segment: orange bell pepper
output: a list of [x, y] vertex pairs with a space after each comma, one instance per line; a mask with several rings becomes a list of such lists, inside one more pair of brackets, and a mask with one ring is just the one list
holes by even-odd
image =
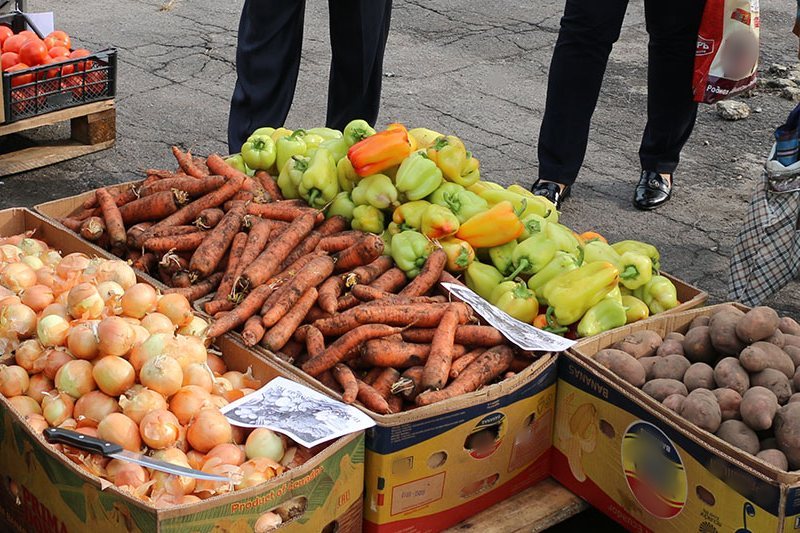
[[457, 238], [468, 242], [474, 248], [487, 248], [501, 245], [516, 239], [521, 235], [524, 229], [523, 225], [516, 213], [511, 202], [507, 201], [501, 201], [487, 211], [474, 215], [463, 223], [456, 234]]
[[347, 155], [356, 173], [363, 177], [379, 173], [391, 167], [398, 165], [411, 154], [412, 148], [406, 128], [401, 124], [394, 123], [390, 125], [387, 129], [361, 140], [349, 148]]
[[590, 242], [594, 240], [598, 240], [604, 243], [608, 243], [605, 237], [598, 233], [593, 231], [587, 231], [579, 235], [579, 238], [586, 243]]

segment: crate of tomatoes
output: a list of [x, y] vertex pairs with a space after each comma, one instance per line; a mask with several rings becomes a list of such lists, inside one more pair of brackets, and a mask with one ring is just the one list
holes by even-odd
[[[0, 66], [2, 70], [2, 112], [0, 123], [10, 123], [62, 109], [113, 98], [116, 91], [117, 52], [112, 48], [96, 52], [74, 47], [72, 40], [66, 32], [57, 30], [45, 36], [20, 11], [0, 17]], [[17, 31], [21, 27], [31, 28]]]

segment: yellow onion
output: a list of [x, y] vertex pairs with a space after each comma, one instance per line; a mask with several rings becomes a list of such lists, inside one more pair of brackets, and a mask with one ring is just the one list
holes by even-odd
[[[21, 261], [23, 263], [29, 266], [34, 272], [44, 267], [44, 263], [36, 256], [24, 256]], [[37, 283], [38, 281], [38, 275], [37, 277]]]
[[209, 393], [200, 387], [192, 385], [188, 385], [180, 388], [171, 398], [169, 404], [170, 411], [175, 414], [178, 420], [182, 424], [187, 424], [202, 408], [211, 406], [211, 398]]
[[58, 425], [58, 427], [64, 429], [68, 429], [74, 431], [78, 429], [77, 422], [74, 418], [68, 418]]
[[53, 289], [57, 284], [57, 279], [54, 270], [50, 267], [46, 266], [36, 271], [37, 280], [37, 284], [43, 286]]
[[97, 429], [100, 438], [120, 445], [130, 451], [139, 452], [141, 448], [141, 442], [138, 425], [128, 417], [121, 413], [111, 413], [99, 422]]
[[162, 355], [158, 355], [146, 361], [139, 372], [139, 379], [142, 385], [162, 394], [167, 397], [171, 396], [180, 389], [183, 381], [183, 374], [179, 363], [174, 359], [170, 357]]
[[280, 461], [284, 453], [284, 447], [282, 439], [274, 432], [266, 428], [257, 428], [248, 436], [245, 446], [246, 456], [250, 459], [262, 457], [266, 457], [275, 461]]
[[116, 399], [109, 396], [100, 391], [94, 390], [80, 397], [75, 404], [73, 412], [73, 417], [81, 424], [85, 426], [96, 427], [104, 418], [113, 413], [120, 412], [120, 407]]
[[45, 393], [54, 389], [54, 382], [42, 373], [33, 374], [29, 379], [29, 384], [26, 395], [32, 398], [39, 403], [41, 403]]
[[172, 335], [175, 330], [175, 326], [167, 316], [158, 312], [157, 312], [147, 314], [141, 321], [141, 325], [152, 334], [156, 334], [160, 333]]
[[133, 345], [135, 346], [143, 344], [150, 336], [150, 332], [148, 332], [145, 328], [140, 325], [131, 325], [134, 333], [134, 341]]
[[42, 369], [43, 374], [53, 381], [59, 369], [65, 364], [74, 359], [71, 354], [60, 348], [52, 348], [45, 351], [45, 352], [41, 358], [37, 359], [36, 366], [41, 362], [45, 363]]
[[155, 311], [157, 303], [157, 294], [154, 288], [148, 284], [138, 283], [127, 289], [121, 299], [122, 312], [126, 316], [141, 319], [148, 313]]
[[171, 340], [171, 335], [161, 333], [157, 334], [153, 334], [144, 342], [140, 345], [134, 346], [129, 355], [128, 360], [138, 372], [147, 361], [155, 356], [164, 354], [167, 346]]
[[202, 471], [207, 473], [219, 475], [228, 477], [231, 481], [222, 482], [207, 480], [197, 480], [195, 490], [195, 494], [202, 498], [205, 498], [234, 491], [235, 484], [240, 483], [242, 479], [242, 470], [240, 466], [224, 463], [220, 457], [213, 457], [207, 458], [203, 466]]
[[205, 459], [205, 454], [191, 448], [186, 454], [188, 462], [191, 468], [197, 470], [201, 469]]
[[24, 255], [31, 256], [37, 256], [47, 251], [48, 249], [48, 245], [42, 241], [34, 238], [26, 237], [21, 240], [17, 246], [18, 246]]
[[36, 284], [36, 275], [34, 269], [24, 262], [11, 263], [0, 269], [0, 284], [14, 292], [18, 293]]
[[208, 353], [206, 362], [211, 369], [214, 374], [220, 376], [227, 372], [227, 368], [225, 363], [222, 358], [218, 355], [214, 353]]
[[102, 319], [97, 327], [98, 348], [101, 355], [111, 355], [122, 356], [127, 354], [133, 346], [135, 339], [135, 333], [130, 324], [120, 317], [112, 316]]
[[179, 362], [181, 368], [185, 368], [191, 364], [196, 363], [205, 363], [207, 359], [207, 351], [202, 339], [195, 337], [189, 337], [182, 335], [176, 335], [165, 344], [165, 354], [173, 358]]
[[31, 308], [34, 312], [38, 313], [42, 311], [48, 306], [53, 303], [55, 298], [52, 288], [46, 285], [36, 284], [26, 289], [21, 296], [21, 302]]
[[56, 264], [56, 274], [61, 278], [65, 280], [76, 277], [82, 273], [90, 264], [90, 258], [84, 254], [80, 253], [73, 253], [65, 256]]
[[12, 244], [2, 244], [0, 247], [0, 263], [14, 263], [20, 261], [22, 256], [22, 251], [16, 246]]
[[106, 394], [110, 396], [116, 396], [120, 395], [130, 388], [135, 382], [136, 374], [134, 369], [128, 361], [118, 356], [106, 356], [96, 361], [93, 366], [92, 375], [99, 389]]
[[143, 387], [136, 389], [132, 389], [120, 398], [119, 402], [124, 414], [130, 418], [136, 423], [140, 423], [144, 416], [152, 410], [161, 409], [167, 409], [167, 404], [166, 399], [158, 392]]
[[26, 339], [32, 336], [37, 330], [37, 326], [36, 313], [29, 307], [21, 303], [13, 303], [4, 307], [0, 313], [0, 334], [7, 333], [15, 333], [19, 339]]
[[140, 435], [143, 441], [149, 448], [158, 450], [172, 446], [176, 443], [180, 435], [180, 424], [174, 414], [165, 409], [160, 409], [149, 412], [144, 416], [139, 425]]
[[45, 308], [40, 314], [39, 318], [40, 322], [44, 317], [52, 315], [59, 316], [65, 320], [69, 320], [69, 314], [65, 305], [58, 303], [52, 303]]
[[132, 489], [138, 488], [144, 484], [149, 480], [149, 475], [146, 469], [140, 465], [117, 459], [112, 459], [107, 466], [106, 469], [110, 481], [118, 487], [128, 487]]
[[59, 391], [64, 392], [76, 399], [97, 388], [95, 381], [92, 374], [93, 368], [91, 363], [85, 360], [77, 359], [65, 363], [57, 372], [54, 381], [56, 387]]
[[43, 415], [47, 421], [52, 426], [58, 426], [73, 415], [74, 401], [72, 397], [65, 393], [54, 390], [44, 394], [42, 401], [42, 407]]
[[96, 270], [95, 279], [98, 283], [110, 281], [117, 283], [125, 291], [136, 284], [136, 276], [134, 270], [125, 261], [119, 260], [108, 260], [99, 265]]
[[31, 414], [43, 414], [40, 406], [32, 397], [21, 395], [9, 398], [9, 402], [23, 417]]
[[30, 339], [22, 342], [18, 347], [15, 353], [15, 362], [20, 366], [26, 370], [29, 374], [41, 371], [41, 367], [34, 372], [34, 368], [37, 367], [36, 362], [44, 355], [44, 349], [38, 341], [34, 339]]
[[216, 446], [220, 444], [232, 442], [232, 434], [231, 425], [222, 413], [217, 408], [203, 408], [190, 423], [188, 427], [187, 436], [188, 441], [191, 446], [201, 452], [206, 453]]
[[47, 315], [39, 320], [37, 328], [37, 335], [39, 340], [45, 347], [62, 346], [65, 344], [70, 327], [69, 323], [63, 318], [57, 315]]
[[80, 359], [93, 360], [99, 353], [99, 342], [97, 336], [97, 329], [98, 321], [94, 320], [91, 321], [81, 322], [73, 326], [70, 330], [67, 337], [67, 347], [74, 356]]
[[158, 301], [157, 306], [157, 311], [162, 314], [168, 317], [175, 326], [181, 327], [189, 324], [194, 316], [192, 311], [191, 304], [185, 296], [175, 293], [163, 295]]
[[216, 458], [220, 459], [222, 463], [238, 466], [242, 465], [246, 459], [244, 450], [239, 446], [233, 443], [224, 443], [216, 446], [209, 451], [206, 455], [206, 461], [212, 458]]
[[90, 283], [81, 283], [70, 289], [67, 302], [68, 311], [73, 318], [80, 319], [96, 319], [100, 317], [105, 305], [104, 301], [98, 292], [96, 286]]
[[211, 401], [212, 405], [218, 409], [220, 409], [225, 406], [230, 402], [222, 396], [214, 394], [212, 394], [211, 397]]
[[29, 384], [29, 377], [27, 371], [22, 367], [15, 365], [0, 365], [0, 394], [8, 398], [14, 397], [24, 394], [28, 388]]
[[62, 256], [58, 251], [54, 250], [47, 250], [44, 254], [40, 256], [45, 265], [50, 267], [54, 267], [62, 261]]
[[[202, 318], [194, 315], [192, 319], [188, 324], [181, 327], [177, 330], [177, 333], [183, 335], [204, 338], [209, 326], [208, 322]], [[209, 340], [203, 344], [208, 344]]]
[[125, 292], [121, 285], [113, 281], [104, 281], [97, 284], [97, 289], [98, 293], [104, 302], [108, 303], [113, 298], [118, 300]]
[[198, 386], [210, 394], [212, 390], [214, 377], [209, 367], [206, 364], [194, 363], [183, 369], [183, 374], [184, 378], [183, 382], [183, 386], [192, 385]]
[[50, 426], [48, 422], [43, 415], [39, 414], [30, 414], [25, 417], [25, 421], [32, 427], [34, 432], [40, 434]]
[[286, 469], [271, 459], [264, 457], [252, 459], [245, 462], [241, 465], [243, 476], [242, 483], [236, 487], [239, 490], [252, 487], [268, 481], [283, 472]]
[[222, 396], [230, 403], [231, 403], [244, 397], [244, 393], [242, 389], [236, 389], [224, 392]]
[[[153, 471], [152, 478], [155, 482], [153, 486], [153, 496], [158, 496], [165, 493], [175, 496], [187, 495], [194, 491], [196, 483], [196, 479], [185, 476], [177, 476], [163, 472]], [[186, 454], [176, 448], [169, 448], [156, 451], [151, 455], [159, 460], [186, 467], [190, 467]]]
[[228, 380], [234, 389], [239, 389], [250, 388], [257, 389], [261, 387], [261, 382], [252, 375], [252, 367], [249, 367], [246, 373], [235, 371], [227, 371], [222, 377]]
[[233, 390], [233, 385], [226, 378], [222, 377], [216, 377], [212, 386], [212, 393], [215, 395], [224, 396], [224, 394]]
[[238, 445], [244, 445], [246, 439], [250, 432], [249, 428], [232, 425], [231, 428], [232, 428], [233, 442]]

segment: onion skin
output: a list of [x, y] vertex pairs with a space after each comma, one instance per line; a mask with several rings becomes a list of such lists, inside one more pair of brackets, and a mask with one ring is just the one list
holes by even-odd
[[22, 395], [27, 391], [29, 384], [29, 377], [27, 371], [22, 367], [15, 365], [0, 365], [0, 394], [8, 398]]
[[125, 294], [121, 297], [121, 303], [124, 316], [140, 319], [150, 312], [155, 311], [157, 303], [157, 294], [154, 288], [149, 285], [142, 283], [138, 283], [125, 290]]
[[120, 412], [120, 407], [116, 399], [111, 397], [100, 391], [96, 390], [88, 393], [79, 398], [75, 404], [73, 414], [78, 423], [84, 426], [97, 427], [100, 421], [113, 413]]
[[29, 385], [26, 394], [41, 404], [45, 392], [51, 391], [55, 388], [53, 381], [43, 374], [39, 373], [31, 376], [29, 380]]
[[98, 348], [101, 355], [107, 355], [124, 356], [132, 349], [136, 336], [134, 331], [130, 324], [120, 317], [112, 316], [104, 319], [98, 324]]
[[39, 320], [37, 327], [37, 337], [44, 347], [52, 347], [65, 345], [70, 326], [66, 319], [57, 315], [47, 315]]
[[105, 303], [94, 285], [90, 283], [81, 283], [69, 290], [67, 304], [71, 316], [76, 319], [96, 319], [100, 317], [102, 312], [105, 307]]
[[99, 343], [95, 331], [96, 321], [76, 323], [70, 330], [67, 337], [67, 347], [74, 356], [81, 359], [92, 360], [99, 354]]
[[175, 293], [163, 295], [158, 301], [157, 308], [157, 312], [167, 316], [176, 327], [180, 327], [188, 325], [192, 320], [194, 316], [192, 310], [191, 305], [185, 296]]
[[143, 441], [149, 448], [158, 450], [166, 448], [175, 444], [179, 437], [180, 429], [180, 425], [177, 418], [169, 411], [164, 409], [160, 409], [149, 412], [144, 416], [139, 425], [140, 435]]
[[169, 397], [176, 393], [181, 387], [183, 380], [183, 374], [179, 363], [170, 357], [162, 355], [158, 355], [144, 363], [139, 373], [139, 377], [141, 384], [167, 397]]
[[61, 393], [55, 390], [48, 393], [42, 400], [42, 408], [44, 417], [51, 426], [58, 426], [73, 415], [74, 401], [71, 396], [65, 393]]
[[42, 414], [41, 406], [32, 398], [24, 395], [22, 395], [9, 398], [9, 403], [24, 417], [33, 414]]
[[66, 392], [76, 400], [85, 394], [98, 388], [92, 376], [92, 364], [85, 360], [77, 359], [68, 362], [61, 367], [56, 374], [54, 381], [58, 390], [62, 392]]
[[55, 301], [55, 297], [51, 287], [42, 284], [38, 284], [30, 287], [24, 291], [21, 298], [21, 302], [31, 308], [35, 313], [39, 313], [42, 311]]
[[170, 411], [175, 414], [178, 420], [182, 424], [188, 424], [191, 420], [201, 409], [211, 406], [211, 395], [200, 387], [192, 385], [188, 385], [180, 388], [171, 398], [169, 404]]
[[256, 428], [248, 437], [245, 446], [246, 452], [248, 459], [253, 459], [265, 457], [277, 462], [279, 462], [284, 454], [284, 447], [281, 438], [274, 432], [266, 428]]
[[[37, 321], [36, 314], [33, 309], [22, 303], [11, 303], [4, 307], [0, 313], [0, 337], [6, 332], [13, 332], [20, 340], [30, 338], [37, 330]], [[50, 319], [52, 323], [56, 319]]]
[[74, 360], [73, 356], [64, 350], [56, 348], [45, 351], [44, 357], [44, 366], [42, 372], [45, 376], [52, 380], [54, 380], [59, 369], [68, 362]]
[[44, 349], [38, 341], [34, 339], [30, 339], [22, 342], [18, 347], [15, 353], [15, 361], [17, 365], [22, 367], [30, 374], [35, 374], [41, 371], [44, 366], [41, 364], [37, 365], [37, 361], [44, 355]]
[[167, 408], [167, 401], [162, 395], [155, 391], [145, 388], [128, 397], [129, 393], [122, 397], [119, 402], [124, 414], [130, 418], [138, 425], [144, 416], [151, 410]]

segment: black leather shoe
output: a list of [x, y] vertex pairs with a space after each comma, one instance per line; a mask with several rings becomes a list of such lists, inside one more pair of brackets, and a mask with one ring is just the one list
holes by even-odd
[[534, 195], [545, 197], [555, 205], [557, 209], [560, 209], [562, 201], [568, 197], [569, 198], [571, 186], [564, 187], [563, 191], [558, 183], [552, 182], [544, 182], [538, 179], [532, 186], [531, 190]]
[[661, 206], [671, 198], [671, 191], [672, 187], [671, 183], [672, 175], [670, 175], [670, 181], [668, 181], [657, 172], [649, 171], [642, 171], [641, 176], [635, 190], [633, 201], [634, 206], [638, 209], [643, 210], [651, 210]]

